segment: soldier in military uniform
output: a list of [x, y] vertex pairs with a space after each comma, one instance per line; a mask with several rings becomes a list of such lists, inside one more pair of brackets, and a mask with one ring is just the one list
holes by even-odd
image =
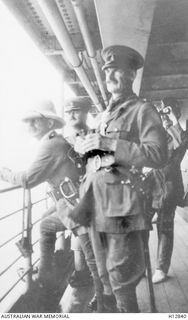
[[[70, 209], [63, 197], [60, 191], [60, 183], [68, 176], [76, 186], [79, 181], [80, 173], [75, 164], [74, 151], [69, 143], [64, 139], [62, 135], [57, 133], [55, 129], [63, 128], [64, 120], [57, 115], [53, 104], [49, 101], [41, 101], [35, 108], [28, 113], [23, 120], [27, 125], [30, 134], [40, 142], [39, 149], [35, 160], [26, 171], [18, 172], [14, 172], [6, 168], [0, 169], [0, 179], [28, 188], [32, 188], [46, 181], [50, 184], [51, 191], [56, 207], [56, 211], [46, 218], [41, 222], [40, 231], [41, 235], [40, 242], [40, 249], [41, 253], [40, 257], [39, 280], [41, 287], [48, 289], [54, 287], [54, 283], [52, 266], [52, 262], [54, 253], [56, 237], [56, 232], [63, 231], [67, 228], [73, 230], [76, 235], [80, 237], [80, 243], [91, 272], [95, 279], [94, 284], [99, 280], [94, 257], [90, 242], [88, 236], [87, 229], [74, 222], [66, 216]], [[100, 286], [99, 282], [96, 284]]]
[[168, 147], [168, 161], [164, 168], [154, 170], [153, 173], [154, 178], [153, 185], [153, 207], [157, 214], [157, 221], [158, 243], [156, 269], [152, 279], [153, 283], [158, 283], [167, 279], [167, 275], [170, 265], [173, 250], [174, 232], [174, 221], [176, 206], [181, 205], [184, 193], [184, 190], [180, 165], [186, 151], [187, 145], [183, 146], [186, 138], [187, 134], [182, 128], [178, 120], [181, 115], [181, 111], [176, 99], [168, 97], [161, 100], [162, 109], [162, 113], [161, 117], [163, 122], [163, 125], [167, 133]]
[[91, 102], [89, 98], [81, 96], [80, 96], [75, 97], [70, 99], [67, 99], [64, 104], [64, 109], [66, 125], [64, 128], [64, 136], [67, 141], [72, 145], [74, 145], [77, 136], [80, 135], [85, 135], [88, 133], [89, 129], [87, 122], [88, 114], [91, 108]]
[[[131, 177], [136, 175], [145, 166], [157, 168], [165, 164], [167, 156], [166, 135], [159, 116], [154, 107], [149, 103], [138, 98], [132, 91], [132, 85], [136, 75], [136, 71], [143, 66], [143, 58], [139, 53], [131, 48], [119, 45], [109, 47], [103, 50], [102, 55], [104, 62], [103, 69], [105, 73], [107, 89], [112, 95], [107, 109], [102, 113], [98, 128], [98, 132], [89, 134], [83, 139], [79, 138], [74, 146], [76, 151], [87, 156], [87, 174], [80, 191], [84, 197], [82, 201], [87, 201], [87, 193], [93, 193], [93, 204], [90, 211], [91, 217], [91, 230], [92, 244], [95, 252], [102, 250], [105, 254], [104, 258], [112, 289], [116, 299], [118, 312], [139, 312], [136, 295], [136, 288], [145, 270], [144, 251], [142, 237], [142, 232], [148, 228], [144, 214], [144, 199], [142, 193], [131, 185]], [[103, 281], [104, 264], [102, 260], [98, 259], [96, 254], [96, 259], [99, 275]], [[79, 221], [79, 208], [71, 213], [75, 221]]]
[[[64, 128], [63, 134], [66, 140], [73, 146], [75, 142], [77, 135], [86, 135], [89, 130], [87, 125], [87, 121], [88, 113], [91, 107], [91, 102], [88, 98], [79, 96], [66, 100], [64, 104], [64, 112], [66, 124]], [[91, 282], [92, 279], [88, 268], [85, 259], [83, 252], [81, 247], [79, 238], [72, 233], [71, 238], [71, 248], [74, 252], [74, 267], [75, 269], [72, 274], [69, 280], [69, 284], [73, 287], [77, 287], [81, 286], [86, 285]]]

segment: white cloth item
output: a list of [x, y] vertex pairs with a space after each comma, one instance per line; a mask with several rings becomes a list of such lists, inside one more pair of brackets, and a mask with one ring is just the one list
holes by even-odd
[[152, 282], [155, 284], [159, 283], [165, 280], [167, 276], [166, 273], [165, 273], [161, 270], [160, 269], [156, 269], [154, 274], [152, 278]]

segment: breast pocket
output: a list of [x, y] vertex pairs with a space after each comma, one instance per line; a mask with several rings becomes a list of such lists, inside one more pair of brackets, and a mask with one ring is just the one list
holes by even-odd
[[136, 215], [140, 212], [140, 207], [141, 205], [139, 197], [134, 189], [131, 188], [131, 186], [126, 184], [126, 180], [120, 177], [110, 173], [107, 173], [103, 175], [103, 178], [96, 180], [94, 189], [96, 196], [96, 200], [97, 198], [104, 216], [109, 217], [123, 217], [127, 216]]
[[110, 126], [107, 131], [106, 134], [114, 138], [118, 139], [129, 140], [131, 134], [131, 130], [130, 125], [125, 123], [124, 119], [121, 119], [121, 122], [120, 120], [113, 123], [114, 124]]

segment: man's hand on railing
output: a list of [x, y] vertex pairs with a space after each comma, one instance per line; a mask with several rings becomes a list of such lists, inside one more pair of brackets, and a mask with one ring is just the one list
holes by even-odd
[[10, 177], [12, 171], [8, 168], [4, 167], [0, 168], [0, 180], [7, 181], [9, 181], [9, 177]]

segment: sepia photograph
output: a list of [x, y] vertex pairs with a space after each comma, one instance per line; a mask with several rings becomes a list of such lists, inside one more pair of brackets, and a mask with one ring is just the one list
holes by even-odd
[[0, 318], [11, 318], [108, 319], [151, 319], [187, 318], [188, 310], [188, 79], [188, 0], [0, 0], [0, 148]]

